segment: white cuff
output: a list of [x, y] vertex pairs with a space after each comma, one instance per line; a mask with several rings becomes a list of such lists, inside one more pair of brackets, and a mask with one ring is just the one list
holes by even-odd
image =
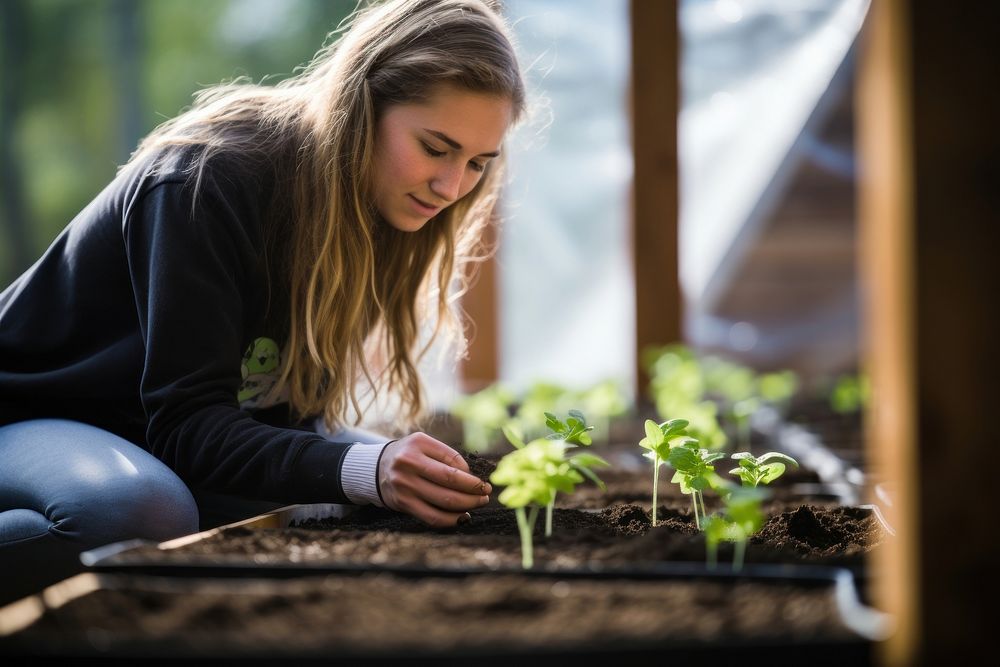
[[348, 450], [343, 460], [341, 471], [341, 481], [344, 492], [349, 501], [357, 505], [373, 504], [379, 507], [383, 507], [377, 488], [377, 467], [382, 451], [387, 444], [371, 444], [355, 443]]

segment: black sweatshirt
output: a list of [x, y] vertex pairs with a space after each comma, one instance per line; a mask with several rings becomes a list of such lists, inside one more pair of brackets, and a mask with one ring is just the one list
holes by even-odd
[[93, 424], [139, 444], [165, 463], [191, 487], [281, 502], [348, 502], [341, 481], [341, 465], [351, 444], [331, 442], [288, 421], [287, 405], [255, 410], [250, 399], [241, 406], [238, 396], [251, 395], [255, 361], [263, 362], [273, 374], [274, 360], [250, 358], [252, 344], [264, 339], [266, 350], [280, 349], [287, 324], [287, 306], [268, 284], [263, 248], [281, 168], [265, 160], [238, 160], [220, 155], [211, 158], [196, 198], [187, 171], [197, 151], [186, 149], [124, 169], [68, 226], [30, 269], [0, 294], [0, 424], [40, 417], [62, 417]]

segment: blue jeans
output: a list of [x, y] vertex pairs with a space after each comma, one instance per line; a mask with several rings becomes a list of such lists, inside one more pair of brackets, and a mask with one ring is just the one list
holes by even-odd
[[160, 541], [199, 531], [199, 512], [193, 495], [179, 477], [147, 451], [111, 433], [83, 423], [59, 419], [38, 419], [0, 426], [0, 604], [31, 593], [82, 570], [78, 553], [101, 545], [136, 538]]
[[[110, 543], [133, 539], [161, 541], [262, 514], [283, 506], [279, 503], [235, 497], [213, 492], [191, 491], [177, 475], [147, 451], [107, 431], [83, 423], [60, 419], [38, 419], [0, 426], [0, 605], [27, 595], [81, 571], [80, 552]], [[314, 425], [315, 430], [327, 439], [343, 442], [385, 442], [389, 438], [363, 429], [344, 428], [332, 433]]]

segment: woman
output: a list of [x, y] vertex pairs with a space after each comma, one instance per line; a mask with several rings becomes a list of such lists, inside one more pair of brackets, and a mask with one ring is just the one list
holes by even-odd
[[490, 486], [471, 475], [458, 452], [419, 431], [386, 444], [366, 443], [343, 425], [360, 407], [355, 383], [396, 394], [406, 424], [422, 414], [417, 343], [425, 317], [437, 315], [437, 329], [456, 329], [449, 298], [467, 260], [473, 259], [498, 195], [502, 139], [524, 107], [524, 88], [506, 26], [482, 0], [394, 0], [359, 13], [339, 41], [323, 49], [301, 74], [276, 86], [224, 85], [200, 93], [193, 108], [149, 134], [111, 184], [66, 228], [38, 262], [0, 295], [0, 554], [12, 562], [60, 553], [70, 563], [81, 549], [129, 538], [164, 539], [198, 530], [199, 520], [226, 503], [251, 516], [265, 503], [372, 503], [408, 513], [433, 526], [453, 526], [489, 499]]

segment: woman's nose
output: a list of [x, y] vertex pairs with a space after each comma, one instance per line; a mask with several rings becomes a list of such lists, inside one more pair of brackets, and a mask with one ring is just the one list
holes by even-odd
[[463, 173], [461, 168], [457, 168], [453, 166], [449, 166], [436, 173], [430, 184], [430, 188], [435, 195], [449, 204], [459, 199], [461, 190]]

